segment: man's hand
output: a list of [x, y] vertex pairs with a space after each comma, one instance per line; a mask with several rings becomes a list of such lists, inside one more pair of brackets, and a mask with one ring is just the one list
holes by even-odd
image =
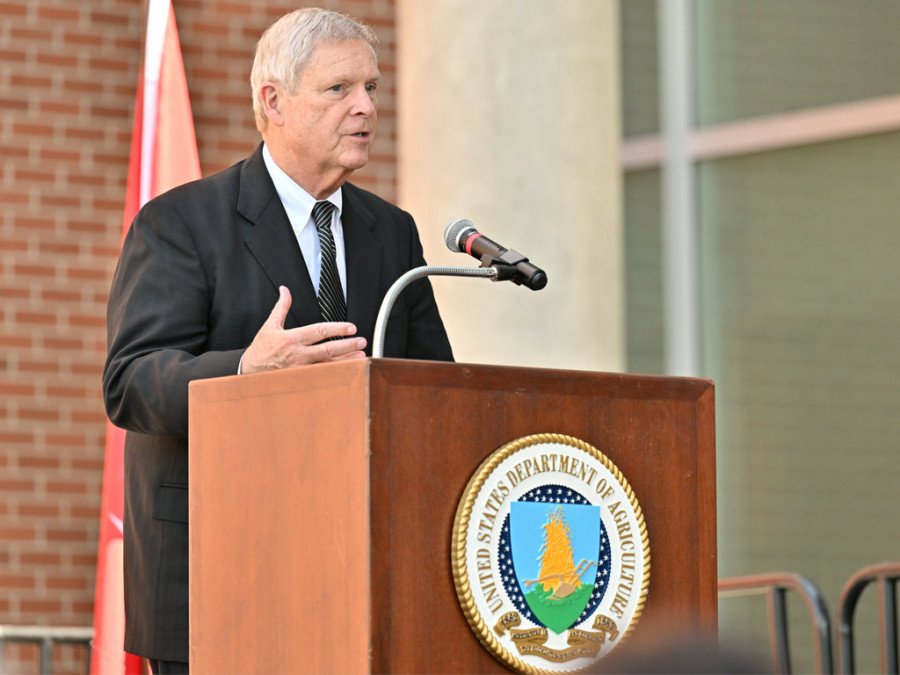
[[365, 338], [350, 338], [319, 343], [326, 338], [356, 335], [356, 328], [352, 323], [340, 322], [318, 323], [288, 330], [284, 330], [284, 322], [291, 305], [291, 296], [287, 287], [281, 286], [279, 290], [279, 298], [269, 317], [258, 332], [242, 358], [241, 373], [249, 373], [300, 366], [320, 362], [359, 358], [364, 358]]

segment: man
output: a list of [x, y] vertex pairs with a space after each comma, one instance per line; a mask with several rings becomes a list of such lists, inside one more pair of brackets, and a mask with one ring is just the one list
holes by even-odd
[[[264, 142], [249, 158], [222, 172], [175, 189], [148, 203], [138, 214], [126, 238], [110, 294], [108, 310], [108, 356], [103, 377], [104, 396], [110, 421], [128, 430], [125, 446], [125, 541], [126, 651], [148, 657], [154, 672], [187, 672], [188, 655], [188, 383], [195, 379], [242, 374], [366, 356], [380, 303], [390, 285], [407, 270], [425, 263], [413, 219], [400, 209], [346, 182], [351, 173], [366, 164], [376, 125], [378, 73], [374, 32], [348, 17], [314, 8], [287, 14], [269, 28], [259, 42], [251, 76], [255, 115]], [[429, 284], [424, 279], [408, 287], [396, 302], [387, 326], [385, 356], [452, 361], [452, 353]], [[325, 232], [317, 233], [312, 214], [323, 220]]]

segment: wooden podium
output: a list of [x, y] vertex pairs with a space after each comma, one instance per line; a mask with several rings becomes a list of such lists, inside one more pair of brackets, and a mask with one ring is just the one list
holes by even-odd
[[192, 673], [471, 673], [508, 672], [480, 643], [469, 627], [457, 601], [450, 563], [451, 531], [460, 495], [483, 459], [508, 442], [531, 434], [560, 433], [582, 439], [608, 456], [626, 476], [640, 502], [648, 528], [652, 559], [649, 596], [635, 635], [656, 618], [685, 631], [715, 635], [717, 621], [714, 406], [713, 384], [706, 380], [379, 359], [368, 359], [285, 371], [194, 382], [190, 387], [190, 654]]

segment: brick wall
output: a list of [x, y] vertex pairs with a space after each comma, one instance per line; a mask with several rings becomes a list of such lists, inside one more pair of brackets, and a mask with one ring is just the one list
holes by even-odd
[[[118, 253], [134, 99], [142, 39], [144, 0], [0, 0], [0, 365], [0, 624], [91, 625], [105, 427], [99, 381], [105, 350], [105, 300]], [[253, 48], [261, 31], [279, 15], [298, 6], [296, 0], [174, 0], [204, 176], [246, 156], [259, 141], [253, 122], [248, 81]], [[379, 134], [370, 166], [357, 175], [355, 182], [392, 200], [395, 196], [394, 0], [334, 0], [320, 3], [363, 19], [375, 27], [382, 42]]]

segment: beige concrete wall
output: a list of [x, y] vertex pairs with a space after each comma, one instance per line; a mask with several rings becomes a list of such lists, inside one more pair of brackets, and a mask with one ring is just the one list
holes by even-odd
[[476, 260], [447, 250], [441, 237], [444, 227], [455, 218], [468, 218], [487, 236], [526, 255], [548, 272], [549, 284], [542, 292], [480, 279], [434, 279], [436, 291], [458, 361], [543, 367], [617, 371], [624, 369], [624, 273], [621, 214], [619, 62], [617, 2], [611, 0], [397, 0], [399, 203], [416, 217], [429, 264], [477, 266]]

